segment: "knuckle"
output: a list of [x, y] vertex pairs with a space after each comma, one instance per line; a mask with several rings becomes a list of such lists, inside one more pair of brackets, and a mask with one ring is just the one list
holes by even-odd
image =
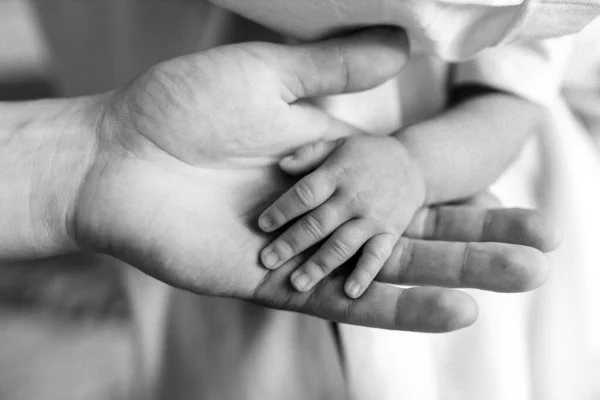
[[351, 84], [351, 75], [349, 63], [348, 55], [344, 48], [340, 45], [336, 45], [332, 47], [332, 52], [337, 58], [339, 75], [340, 83], [340, 88], [342, 92], [346, 92], [349, 88]]
[[373, 281], [381, 268], [378, 266], [373, 266], [373, 265], [369, 267], [363, 267], [356, 271], [357, 277], [357, 279], [361, 282], [365, 283]]
[[471, 261], [470, 263], [472, 251], [470, 244], [464, 244], [464, 248], [462, 258], [462, 262], [459, 273], [457, 285], [469, 285], [472, 280], [472, 274]]
[[327, 167], [330, 172], [331, 179], [334, 181], [342, 181], [348, 176], [349, 172], [348, 167], [343, 164], [340, 160], [334, 159], [330, 159], [328, 162]]
[[355, 210], [360, 210], [362, 209], [364, 204], [365, 204], [365, 196], [363, 193], [357, 192], [348, 197], [347, 201], [347, 205], [350, 209]]
[[303, 218], [301, 223], [303, 231], [308, 233], [310, 237], [316, 238], [320, 238], [324, 236], [324, 226], [322, 221], [314, 215], [310, 214]]
[[279, 240], [279, 247], [288, 248], [292, 254], [297, 254], [301, 249], [301, 244], [297, 234], [291, 233], [285, 233]]
[[330, 244], [328, 251], [333, 257], [337, 259], [344, 260], [350, 257], [352, 252], [350, 247], [341, 239], [336, 239], [338, 240], [333, 240]]
[[311, 207], [314, 203], [315, 199], [314, 191], [313, 190], [308, 183], [304, 181], [300, 181], [297, 185], [294, 186], [294, 193], [295, 197], [301, 206], [307, 207]]
[[318, 259], [313, 261], [313, 264], [314, 268], [318, 274], [322, 275], [326, 275], [333, 271], [334, 267], [331, 263], [329, 263], [323, 259]]
[[412, 262], [414, 247], [414, 242], [410, 240], [401, 240], [401, 253], [398, 268], [398, 275], [399, 279], [405, 278], [408, 272], [410, 265]]
[[384, 248], [378, 247], [373, 247], [366, 250], [366, 253], [377, 262], [381, 264], [382, 264], [386, 261], [388, 257], [388, 253]]
[[485, 238], [491, 235], [493, 231], [496, 219], [495, 214], [492, 210], [488, 210], [485, 214], [483, 224], [481, 236], [481, 238]]

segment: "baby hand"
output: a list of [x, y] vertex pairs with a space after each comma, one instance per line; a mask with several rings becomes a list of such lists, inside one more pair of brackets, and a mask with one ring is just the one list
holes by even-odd
[[371, 283], [390, 255], [396, 243], [407, 227], [416, 211], [424, 204], [425, 188], [423, 178], [404, 147], [396, 138], [362, 136], [349, 138], [338, 142], [321, 142], [303, 147], [295, 155], [282, 159], [280, 166], [289, 173], [303, 173], [318, 168], [302, 179], [263, 213], [259, 220], [259, 227], [266, 232], [274, 231], [297, 218], [302, 217], [260, 253], [263, 266], [274, 269], [323, 240], [328, 239], [309, 259], [291, 275], [292, 285], [301, 292], [309, 291], [322, 279], [351, 258], [363, 247], [363, 250], [356, 267], [345, 284], [345, 292], [352, 298], [359, 298]]

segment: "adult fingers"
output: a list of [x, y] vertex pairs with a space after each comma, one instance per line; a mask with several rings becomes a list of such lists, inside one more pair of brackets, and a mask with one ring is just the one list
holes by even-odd
[[405, 235], [413, 238], [431, 240], [468, 242], [493, 242], [514, 244], [532, 247], [544, 252], [552, 251], [560, 245], [561, 239], [560, 230], [544, 215], [534, 210], [522, 209], [489, 209], [477, 206], [453, 205], [451, 206], [441, 206], [421, 209], [415, 217]]
[[296, 268], [300, 261], [295, 259], [287, 265], [269, 274], [255, 292], [253, 300], [270, 307], [298, 312], [337, 322], [384, 329], [423, 332], [449, 332], [469, 326], [477, 319], [478, 310], [475, 301], [465, 293], [447, 289], [435, 288], [416, 288], [406, 289], [374, 281], [359, 299], [350, 299], [344, 291], [345, 276], [341, 275], [326, 279], [309, 292], [301, 293], [292, 288], [288, 281], [290, 272]]
[[539, 251], [530, 247], [501, 243], [477, 243], [426, 241], [402, 238], [397, 245], [377, 278], [378, 281], [404, 285], [422, 285], [458, 288], [472, 288], [500, 292], [523, 292], [535, 289], [545, 282], [549, 273], [549, 266], [546, 257]]
[[281, 79], [286, 100], [291, 103], [303, 98], [354, 92], [373, 88], [398, 74], [407, 62], [409, 55], [409, 49], [407, 37], [403, 30], [390, 27], [379, 27], [365, 30], [349, 35], [303, 45], [289, 46], [278, 46], [274, 64]]

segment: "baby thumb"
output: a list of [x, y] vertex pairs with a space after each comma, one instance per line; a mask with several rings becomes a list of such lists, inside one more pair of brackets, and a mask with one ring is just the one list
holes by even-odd
[[308, 174], [323, 164], [323, 163], [339, 145], [340, 140], [333, 141], [319, 141], [300, 147], [294, 154], [284, 157], [279, 164], [283, 171], [291, 175], [303, 175]]

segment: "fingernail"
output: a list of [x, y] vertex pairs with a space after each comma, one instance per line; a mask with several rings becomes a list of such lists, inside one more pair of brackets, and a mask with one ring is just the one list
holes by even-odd
[[361, 290], [361, 285], [356, 282], [349, 282], [346, 286], [346, 292], [349, 296], [353, 298], [357, 298], [360, 294]]
[[291, 279], [292, 283], [294, 286], [298, 291], [303, 292], [307, 290], [309, 285], [310, 285], [311, 281], [310, 277], [305, 273], [300, 271], [297, 271], [292, 274]]
[[262, 257], [262, 261], [264, 266], [269, 269], [274, 269], [278, 263], [279, 263], [280, 259], [277, 253], [270, 249], [266, 250], [265, 250]]
[[282, 159], [281, 158], [279, 165], [283, 168], [285, 169], [287, 167], [293, 167], [295, 160], [296, 162], [296, 157], [294, 156], [288, 156]]
[[273, 221], [270, 217], [264, 216], [265, 217], [261, 217], [259, 221], [259, 227], [263, 230], [268, 230], [272, 229], [273, 225], [274, 225]]

